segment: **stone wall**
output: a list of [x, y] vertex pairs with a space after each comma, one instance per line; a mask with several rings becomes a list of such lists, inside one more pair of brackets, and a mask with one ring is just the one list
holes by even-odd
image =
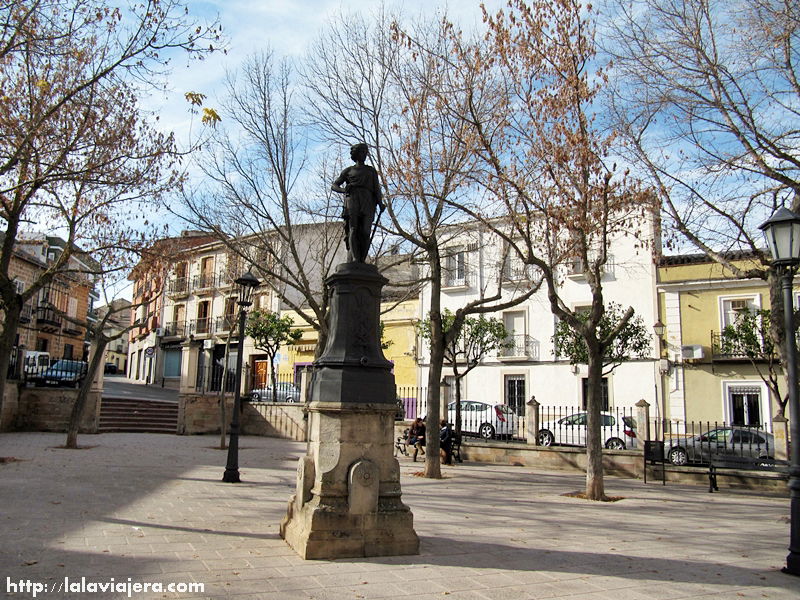
[[14, 429], [19, 408], [18, 402], [19, 394], [19, 387], [16, 381], [9, 381], [6, 385], [4, 394], [0, 408], [0, 431], [10, 431]]
[[285, 438], [297, 441], [306, 441], [307, 437], [306, 426], [307, 422], [303, 404], [291, 403], [246, 402], [244, 410], [243, 427], [245, 434]]
[[[240, 419], [242, 435], [258, 435], [272, 437], [280, 437], [300, 441], [306, 441], [306, 423], [303, 404], [293, 403], [249, 402], [249, 400], [242, 403], [242, 413]], [[179, 401], [178, 434], [189, 434], [219, 433], [220, 427], [219, 403], [217, 395], [180, 394]], [[229, 426], [233, 407], [233, 398], [226, 397], [226, 430]]]
[[[47, 431], [66, 432], [73, 406], [79, 390], [68, 388], [33, 388], [20, 388], [17, 413], [13, 429], [32, 431]], [[97, 391], [91, 391], [88, 396], [79, 431], [83, 433], [97, 433], [98, 429], [101, 393]]]
[[[532, 445], [501, 442], [494, 443], [468, 439], [462, 445], [461, 453], [464, 460], [486, 463], [497, 463], [510, 465], [585, 472], [586, 464], [586, 448], [570, 447], [545, 447]], [[643, 460], [640, 452], [603, 450], [603, 467], [606, 474], [624, 477], [641, 477], [643, 467]]]
[[[564, 446], [546, 447], [529, 444], [498, 441], [485, 441], [467, 436], [462, 444], [461, 453], [463, 460], [474, 462], [584, 472], [586, 463], [585, 448]], [[727, 470], [720, 472], [718, 481], [720, 488], [734, 488], [757, 489], [778, 494], [788, 494], [786, 480], [769, 473], [755, 477], [748, 473]], [[641, 450], [603, 450], [603, 464], [605, 473], [614, 476], [643, 479], [643, 454]], [[671, 483], [692, 484], [708, 486], [708, 467], [696, 466], [677, 467], [667, 463], [666, 468], [666, 482]], [[662, 465], [647, 465], [647, 483], [660, 485], [662, 480]], [[395, 425], [395, 438], [402, 437], [403, 431], [410, 425], [398, 421]]]

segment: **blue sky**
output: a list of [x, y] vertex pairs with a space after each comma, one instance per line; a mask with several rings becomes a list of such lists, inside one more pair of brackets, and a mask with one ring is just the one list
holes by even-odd
[[[248, 55], [269, 47], [278, 55], [295, 56], [299, 57], [332, 15], [340, 11], [368, 13], [379, 7], [381, 3], [364, 0], [265, 0], [193, 0], [189, 3], [192, 14], [201, 19], [218, 15], [228, 42], [228, 54], [216, 53], [200, 63], [175, 60], [167, 93], [151, 98], [144, 104], [146, 108], [157, 111], [163, 123], [175, 131], [179, 138], [187, 132], [190, 124], [190, 116], [184, 94], [189, 91], [205, 93], [209, 107], [215, 105], [221, 93], [226, 70], [235, 70]], [[402, 10], [403, 16], [432, 15], [445, 8], [451, 18], [466, 30], [481, 24], [480, 0], [457, 0], [451, 3], [432, 0], [388, 0], [383, 3], [387, 8]], [[493, 12], [505, 6], [505, 0], [485, 0], [484, 4]]]
[[[300, 57], [333, 15], [340, 12], [355, 12], [367, 14], [381, 6], [380, 2], [361, 0], [258, 0], [191, 0], [188, 4], [192, 15], [200, 21], [218, 16], [228, 43], [228, 53], [216, 52], [201, 62], [195, 61], [188, 62], [179, 56], [174, 57], [166, 91], [141, 98], [142, 107], [158, 116], [160, 127], [175, 133], [179, 142], [187, 142], [191, 130], [195, 135], [199, 127], [198, 116], [192, 117], [183, 94], [190, 91], [207, 95], [206, 106], [218, 106], [223, 91], [226, 71], [235, 71], [248, 56], [269, 47], [279, 56]], [[481, 0], [453, 0], [449, 2], [433, 0], [386, 0], [382, 5], [393, 11], [399, 9], [404, 17], [412, 18], [418, 15], [431, 16], [446, 10], [451, 19], [467, 31], [482, 24]], [[178, 234], [185, 226], [169, 214], [155, 215], [150, 213], [148, 219], [168, 223], [172, 235]], [[487, 9], [494, 13], [505, 6], [506, 0], [484, 0]], [[130, 286], [124, 281], [118, 293], [130, 299]]]

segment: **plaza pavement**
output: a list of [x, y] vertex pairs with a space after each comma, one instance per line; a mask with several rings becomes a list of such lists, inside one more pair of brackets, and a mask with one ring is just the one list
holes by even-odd
[[[272, 438], [244, 437], [240, 444], [241, 485], [221, 483], [226, 454], [214, 448], [219, 436], [184, 437], [153, 434], [81, 435], [79, 442], [92, 448], [74, 451], [56, 448], [65, 441], [62, 433], [0, 433], [0, 456], [19, 460], [0, 464], [0, 593], [8, 594], [7, 578], [59, 585], [64, 580], [156, 582], [204, 582], [205, 593], [132, 594], [136, 598], [234, 598], [331, 600], [411, 597], [415, 600], [516, 600], [550, 598], [620, 600], [697, 598], [710, 599], [800, 599], [800, 578], [781, 574], [789, 534], [788, 498], [726, 490], [710, 495], [703, 486], [662, 485], [607, 477], [606, 493], [625, 498], [615, 503], [594, 503], [562, 495], [583, 488], [582, 475], [523, 467], [470, 464], [444, 468], [444, 480], [429, 480], [412, 475], [422, 467], [401, 456], [403, 499], [412, 509], [422, 548], [419, 556], [303, 561], [279, 538], [278, 527], [295, 482], [296, 461], [305, 444]], [[115, 598], [116, 594], [49, 593], [38, 598]]]

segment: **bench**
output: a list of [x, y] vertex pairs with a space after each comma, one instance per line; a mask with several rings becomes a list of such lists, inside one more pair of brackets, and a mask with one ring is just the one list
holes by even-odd
[[407, 444], [410, 431], [410, 429], [406, 428], [403, 433], [402, 437], [397, 437], [395, 442], [394, 449], [394, 456], [397, 456], [398, 452], [405, 456], [409, 455], [407, 448]]
[[[783, 478], [788, 477], [789, 463], [786, 461], [782, 461], [766, 458], [758, 458], [738, 456], [718, 456], [710, 459], [708, 475], [709, 481], [709, 494], [719, 490], [717, 483], [717, 478], [719, 474], [719, 470], [739, 470], [754, 471], [772, 473], [778, 473]], [[748, 474], [749, 477], [758, 476], [753, 474]], [[762, 476], [762, 478], [774, 478], [769, 476]]]
[[453, 434], [453, 441], [451, 449], [451, 456], [454, 461], [458, 463], [463, 463], [463, 459], [461, 457], [460, 451], [462, 440], [462, 436], [454, 433]]

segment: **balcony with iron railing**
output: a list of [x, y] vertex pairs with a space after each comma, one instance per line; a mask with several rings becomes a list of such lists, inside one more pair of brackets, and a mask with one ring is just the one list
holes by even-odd
[[213, 326], [212, 320], [209, 316], [205, 318], [192, 319], [190, 326], [190, 330], [192, 335], [210, 335], [213, 329], [212, 324]]
[[163, 337], [181, 338], [185, 337], [186, 325], [186, 321], [172, 321], [164, 324], [163, 331]]
[[[729, 336], [725, 336], [722, 332], [711, 331], [711, 338], [712, 360], [749, 360], [764, 361], [770, 359], [769, 345], [765, 344], [763, 340], [759, 340], [758, 344], [754, 339], [751, 344]], [[773, 353], [772, 358], [778, 356]]]
[[515, 284], [531, 280], [532, 267], [523, 263], [522, 261], [516, 258], [508, 258], [502, 265], [501, 276], [503, 284]]
[[64, 333], [73, 336], [78, 336], [83, 332], [83, 328], [79, 325], [75, 323], [65, 319], [62, 328]]
[[168, 283], [167, 290], [168, 296], [177, 297], [188, 295], [190, 289], [189, 284], [189, 277], [177, 277], [172, 279]]
[[192, 281], [192, 289], [196, 292], [200, 292], [213, 290], [217, 283], [217, 276], [213, 273], [202, 273], [204, 274], [195, 275]]
[[45, 331], [56, 331], [61, 327], [62, 319], [59, 313], [51, 305], [43, 304], [36, 307], [36, 324]]
[[22, 305], [20, 314], [19, 319], [20, 323], [28, 323], [32, 320], [32, 316], [33, 310], [31, 303], [26, 303]]
[[468, 289], [471, 287], [472, 279], [472, 272], [467, 269], [462, 269], [453, 271], [443, 270], [442, 289], [453, 289], [457, 290], [462, 289]]
[[[574, 257], [566, 265], [566, 275], [571, 279], [577, 281], [584, 281], [586, 278], [586, 267], [581, 258]], [[600, 274], [603, 279], [615, 279], [615, 260], [613, 255], [608, 255], [604, 264], [600, 268]], [[590, 261], [594, 261], [594, 257], [590, 257]]]
[[223, 316], [217, 317], [215, 325], [215, 332], [218, 334], [227, 334], [232, 332], [236, 329], [237, 323], [236, 316], [232, 314], [228, 314]]
[[506, 344], [498, 353], [498, 358], [508, 360], [539, 360], [540, 348], [539, 341], [526, 334], [514, 334], [506, 337]]

